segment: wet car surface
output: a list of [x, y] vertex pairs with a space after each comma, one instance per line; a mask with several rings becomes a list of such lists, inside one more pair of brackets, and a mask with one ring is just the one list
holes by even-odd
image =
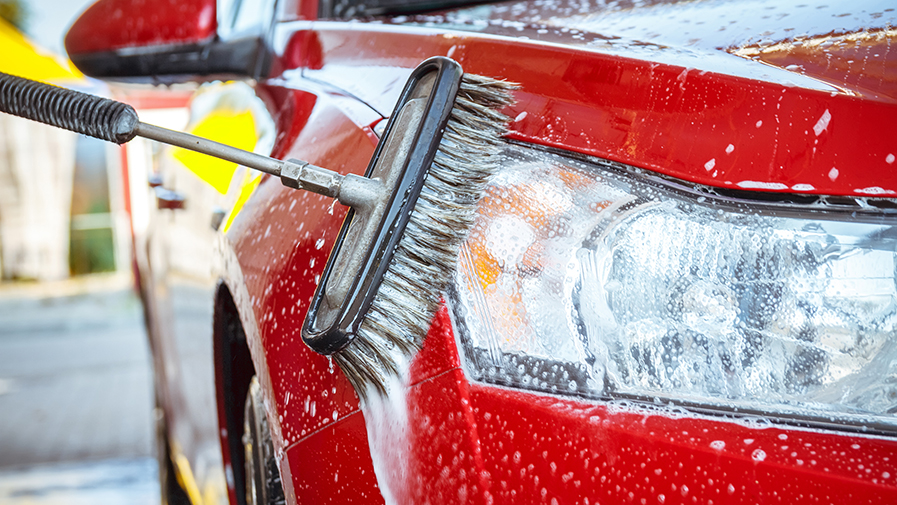
[[[188, 195], [186, 209], [159, 209], [135, 239], [173, 474], [192, 500], [244, 502], [243, 408], [252, 375], [258, 376], [286, 500], [352, 503], [891, 503], [897, 493], [894, 438], [895, 252], [895, 57], [891, 50], [897, 13], [885, 2], [854, 2], [848, 8], [821, 2], [550, 2], [541, 0], [469, 6], [430, 12], [364, 12], [358, 4], [299, 3], [282, 6], [262, 39], [255, 92], [270, 117], [256, 119], [257, 150], [360, 175], [374, 151], [380, 130], [412, 68], [430, 55], [448, 55], [469, 72], [518, 82], [503, 166], [481, 203], [479, 217], [461, 252], [458, 271], [423, 346], [389, 396], [362, 404], [338, 367], [306, 347], [300, 339], [302, 320], [346, 211], [328, 199], [283, 187], [278, 181], [236, 168], [218, 190], [197, 171], [171, 162], [159, 170], [166, 188]], [[85, 41], [68, 47], [74, 61], [89, 65], [96, 48]], [[135, 52], [112, 48], [100, 55], [126, 62]], [[218, 230], [208, 227], [215, 207], [227, 210]], [[155, 80], [180, 73], [159, 65]], [[153, 50], [158, 41], [134, 40]], [[211, 39], [200, 29], [197, 45]], [[213, 324], [196, 325], [201, 313]], [[269, 120], [273, 135], [260, 133]]]

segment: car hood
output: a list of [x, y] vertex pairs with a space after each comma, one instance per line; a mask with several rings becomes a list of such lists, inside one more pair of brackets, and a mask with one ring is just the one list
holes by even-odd
[[387, 117], [411, 68], [428, 56], [439, 54], [457, 59], [469, 73], [505, 78], [522, 84], [510, 113], [509, 139], [626, 164], [706, 187], [782, 193], [894, 198], [897, 193], [897, 158], [891, 126], [897, 106], [897, 52], [890, 48], [897, 39], [897, 12], [884, 1], [857, 0], [847, 9], [816, 0], [712, 0], [603, 3], [592, 0], [523, 0], [416, 15], [373, 18], [363, 22], [300, 22], [284, 26], [280, 52], [287, 69], [274, 80], [287, 83], [293, 75], [329, 84]]
[[388, 23], [413, 24], [504, 36], [578, 47], [656, 62], [805, 87], [825, 89], [832, 85], [839, 91], [879, 100], [897, 101], [897, 47], [897, 10], [889, 0], [857, 0], [847, 4], [825, 0], [734, 0], [650, 1], [529, 0], [520, 2], [483, 5], [430, 15], [390, 17]]

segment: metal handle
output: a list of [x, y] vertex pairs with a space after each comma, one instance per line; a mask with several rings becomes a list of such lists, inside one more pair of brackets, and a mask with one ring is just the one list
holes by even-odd
[[176, 146], [220, 158], [270, 174], [280, 176], [283, 162], [272, 158], [236, 148], [193, 135], [164, 128], [146, 123], [139, 122], [135, 128], [136, 135], [163, 143]]
[[338, 199], [342, 203], [353, 207], [368, 206], [380, 198], [381, 189], [377, 183], [361, 177], [349, 176], [346, 184], [347, 176], [297, 160], [282, 161], [192, 135], [140, 122], [136, 112], [130, 105], [112, 100], [6, 74], [0, 72], [0, 111], [119, 144], [125, 143], [138, 136], [191, 150], [226, 160], [280, 177], [284, 185]]

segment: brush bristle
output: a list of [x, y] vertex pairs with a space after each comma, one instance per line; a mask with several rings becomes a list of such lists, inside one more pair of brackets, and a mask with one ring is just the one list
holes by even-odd
[[443, 293], [454, 273], [459, 249], [473, 223], [478, 203], [489, 181], [499, 166], [499, 156], [508, 118], [499, 111], [513, 102], [510, 92], [516, 88], [515, 84], [465, 73], [442, 139], [418, 200], [374, 301], [353, 341], [333, 357], [362, 399], [372, 392], [387, 394], [388, 382], [400, 372], [401, 363], [410, 359], [420, 347], [432, 321]]

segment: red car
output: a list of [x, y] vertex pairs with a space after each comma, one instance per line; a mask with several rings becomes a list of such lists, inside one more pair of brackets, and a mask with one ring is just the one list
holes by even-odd
[[485, 3], [462, 0], [180, 1], [100, 0], [74, 24], [66, 40], [69, 55], [84, 73], [103, 78], [157, 83], [242, 78], [254, 85], [241, 110], [254, 110], [255, 148], [280, 159], [298, 158], [345, 173], [363, 173], [406, 78], [417, 64], [434, 55], [449, 56], [470, 73], [517, 82], [502, 168], [490, 186], [422, 349], [408, 365], [403, 384], [362, 404], [338, 366], [306, 347], [300, 337], [303, 319], [346, 211], [326, 198], [286, 188], [274, 177], [254, 177], [234, 165], [210, 176], [169, 160], [153, 175], [160, 203], [135, 230], [135, 253], [156, 370], [164, 498], [202, 503], [585, 503], [590, 504], [897, 503], [897, 12], [890, 1], [756, 0], [635, 1], [543, 0]]

